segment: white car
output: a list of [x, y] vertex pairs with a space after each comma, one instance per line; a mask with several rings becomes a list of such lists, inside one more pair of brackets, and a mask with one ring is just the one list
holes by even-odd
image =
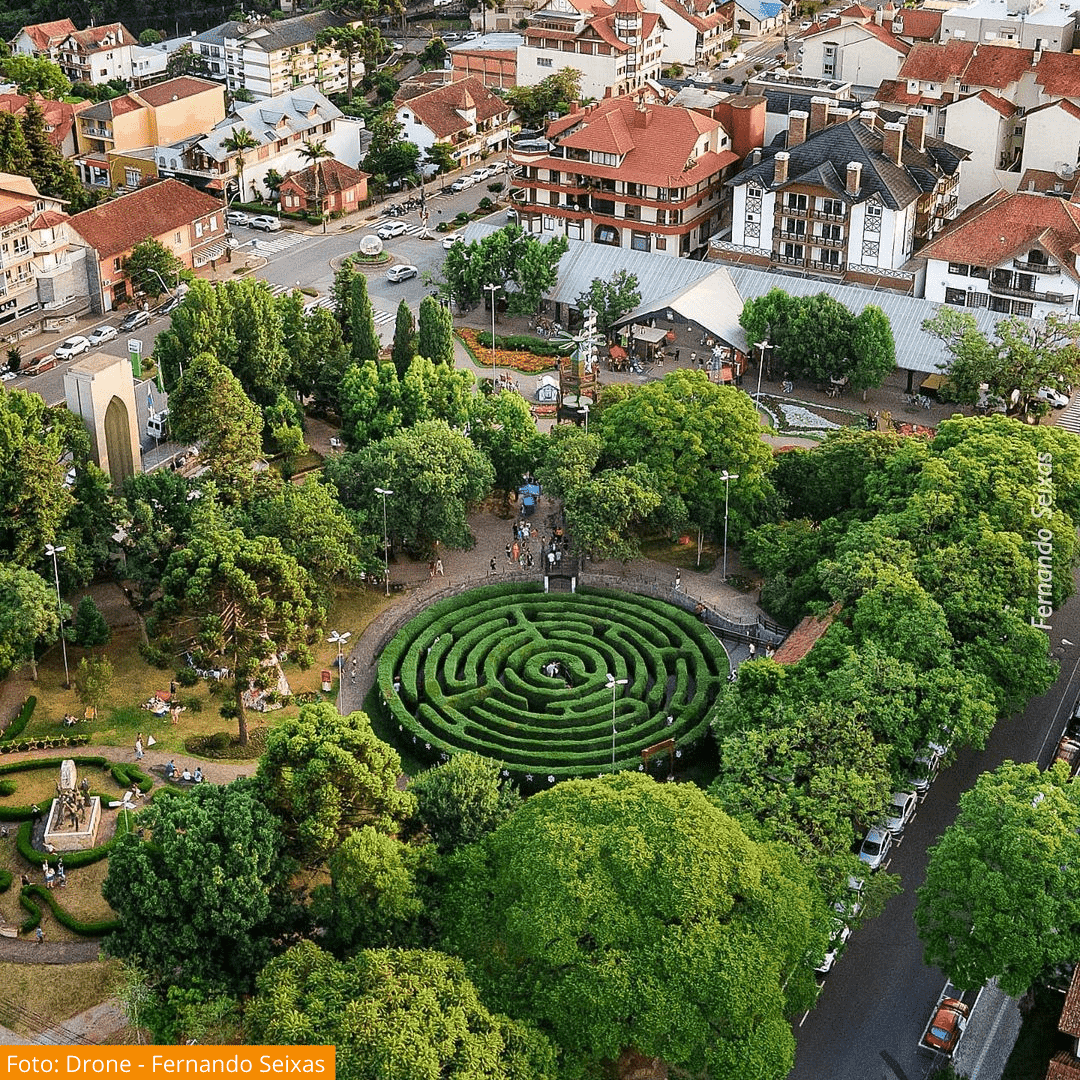
[[472, 187], [476, 182], [475, 178], [469, 174], [461, 177], [451, 185], [451, 192], [460, 192]]
[[505, 161], [500, 160], [490, 163], [487, 167], [491, 174], [503, 173], [508, 167]]
[[1037, 400], [1048, 402], [1055, 408], [1064, 408], [1069, 404], [1070, 398], [1055, 388], [1049, 387], [1043, 387], [1038, 390], [1036, 397]]
[[872, 871], [879, 869], [886, 861], [891, 850], [892, 842], [892, 836], [886, 829], [876, 826], [869, 830], [860, 848], [858, 857]]
[[65, 360], [79, 355], [90, 350], [92, 346], [88, 338], [84, 336], [75, 336], [65, 340], [54, 350], [54, 354], [58, 360]]
[[88, 339], [93, 347], [95, 347], [117, 338], [118, 334], [118, 330], [112, 326], [104, 325], [96, 328], [88, 335]]
[[487, 179], [491, 176], [491, 171], [485, 167], [481, 167], [474, 170], [472, 174], [475, 183], [479, 183]]
[[282, 227], [279, 219], [269, 215], [259, 215], [251, 219], [249, 223], [250, 227], [266, 232], [280, 231]]
[[251, 224], [252, 216], [242, 211], [230, 210], [226, 214], [226, 222], [231, 225], [248, 226]]
[[459, 233], [452, 233], [444, 237], [442, 244], [444, 249], [448, 250], [452, 248], [454, 244], [460, 241], [463, 241], [463, 236]]
[[19, 372], [13, 371], [9, 368], [0, 373], [0, 381], [9, 381], [17, 378]]
[[884, 815], [883, 822], [884, 827], [895, 836], [902, 833], [906, 825], [914, 816], [918, 803], [916, 793], [912, 791], [899, 791], [892, 794]]
[[389, 222], [379, 227], [376, 231], [377, 236], [384, 240], [390, 239], [398, 236], [403, 235], [407, 232], [407, 227], [405, 223], [400, 221]]
[[399, 283], [412, 278], [417, 277], [419, 272], [417, 266], [404, 264], [392, 267], [386, 272], [386, 278], [389, 283]]

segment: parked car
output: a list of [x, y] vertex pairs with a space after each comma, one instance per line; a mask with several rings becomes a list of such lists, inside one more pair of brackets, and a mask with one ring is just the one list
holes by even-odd
[[444, 42], [455, 42], [460, 40], [461, 35], [455, 32], [447, 32], [439, 34]]
[[389, 283], [399, 283], [412, 278], [417, 277], [419, 272], [417, 267], [412, 265], [405, 264], [392, 267], [386, 272], [386, 278]]
[[19, 372], [14, 371], [9, 368], [5, 368], [1, 374], [0, 372], [0, 381], [9, 381], [17, 378]]
[[250, 215], [242, 211], [234, 210], [229, 210], [226, 214], [226, 222], [231, 225], [250, 226], [252, 219]]
[[902, 833], [906, 825], [915, 814], [918, 803], [916, 793], [912, 791], [899, 791], [892, 794], [884, 816], [883, 823], [886, 829], [895, 836]]
[[862, 900], [862, 894], [865, 883], [864, 879], [848, 876], [847, 887], [833, 904], [833, 909], [837, 916], [849, 923], [861, 913], [863, 907]]
[[1059, 390], [1051, 387], [1041, 387], [1036, 394], [1036, 399], [1050, 403], [1055, 408], [1064, 408], [1069, 404], [1070, 398]]
[[462, 40], [472, 40], [480, 37], [480, 33], [476, 31], [471, 31], [463, 34], [462, 36]]
[[487, 166], [491, 174], [503, 173], [507, 168], [507, 162], [500, 160], [492, 162]]
[[405, 223], [400, 221], [393, 221], [381, 225], [376, 231], [377, 236], [384, 240], [390, 239], [397, 236], [404, 235], [407, 231], [407, 227]]
[[805, 31], [809, 29], [813, 25], [811, 21], [803, 20], [800, 24], [799, 31]]
[[26, 368], [22, 369], [24, 374], [31, 377], [36, 376], [55, 368], [57, 361], [55, 356], [51, 354], [47, 354], [35, 357]]
[[865, 863], [872, 872], [879, 869], [886, 861], [891, 850], [892, 842], [892, 835], [885, 829], [875, 825], [868, 832], [860, 848], [859, 859]]
[[476, 184], [487, 179], [491, 176], [491, 170], [485, 167], [481, 167], [474, 170], [471, 174]]
[[474, 178], [470, 175], [466, 175], [461, 177], [451, 184], [451, 191], [457, 193], [472, 187], [476, 182]]
[[57, 360], [67, 360], [90, 350], [92, 346], [90, 341], [84, 336], [79, 335], [68, 338], [56, 347], [55, 354]]
[[181, 297], [177, 295], [171, 295], [156, 309], [156, 314], [163, 316], [171, 314], [181, 303]]
[[87, 336], [93, 348], [117, 338], [118, 332], [115, 327], [108, 325], [103, 325], [96, 328]]
[[463, 240], [463, 235], [459, 233], [451, 233], [444, 237], [442, 244], [445, 250], [449, 250], [456, 243]]
[[252, 218], [249, 223], [250, 227], [266, 232], [280, 231], [282, 227], [279, 219], [273, 216], [267, 215], [260, 215]]
[[151, 317], [148, 311], [141, 309], [136, 309], [128, 313], [120, 324], [119, 331], [132, 331], [145, 326], [151, 321]]

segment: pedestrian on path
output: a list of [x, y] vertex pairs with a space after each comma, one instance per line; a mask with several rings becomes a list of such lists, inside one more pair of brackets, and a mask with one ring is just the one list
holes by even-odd
[[677, 570], [674, 583], [674, 588], [677, 592], [681, 587], [681, 570]]
[[36, 938], [36, 942], [38, 945], [42, 944], [44, 939], [44, 935], [42, 927], [38, 925], [35, 932]]
[[144, 751], [141, 733], [137, 735], [134, 746], [135, 759], [140, 760], [144, 757]]
[[497, 561], [495, 556], [493, 556], [490, 561], [490, 574], [497, 574]]
[[749, 659], [751, 660], [755, 659], [756, 653], [756, 647], [754, 643], [750, 641], [749, 648]]
[[436, 560], [435, 567], [435, 573], [440, 576], [444, 576], [444, 567], [441, 558]]

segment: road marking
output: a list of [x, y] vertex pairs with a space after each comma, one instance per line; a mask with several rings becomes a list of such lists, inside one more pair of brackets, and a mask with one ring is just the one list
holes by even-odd
[[390, 312], [379, 310], [375, 310], [373, 313], [373, 320], [376, 325], [380, 325], [395, 319], [395, 314]]
[[307, 240], [307, 235], [300, 233], [289, 233], [270, 239], [256, 239], [253, 245], [256, 252], [260, 254], [276, 253], [303, 243]]

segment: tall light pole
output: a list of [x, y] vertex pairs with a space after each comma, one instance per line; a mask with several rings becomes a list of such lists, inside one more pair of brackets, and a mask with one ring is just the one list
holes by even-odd
[[720, 474], [720, 479], [724, 481], [725, 485], [724, 539], [723, 544], [723, 555], [722, 578], [726, 584], [727, 579], [727, 552], [728, 530], [728, 515], [730, 482], [739, 478], [738, 474], [730, 474], [726, 469]]
[[342, 711], [343, 656], [343, 646], [351, 636], [351, 632], [340, 633], [336, 630], [331, 632], [329, 642], [337, 645], [339, 682], [338, 703], [338, 707], [339, 715]]
[[64, 636], [64, 624], [58, 574], [57, 555], [66, 551], [66, 546], [55, 546], [48, 543], [45, 548], [46, 555], [52, 557], [58, 609], [65, 675], [65, 688], [70, 687], [70, 681], [68, 663], [66, 652], [66, 640]]
[[760, 350], [759, 363], [759, 372], [757, 386], [757, 391], [755, 397], [756, 404], [760, 399], [762, 372], [763, 371], [765, 350], [772, 347], [770, 343], [767, 339], [763, 339], [757, 346]]
[[586, 436], [588, 432], [589, 405], [587, 401], [578, 409], [579, 414], [583, 415], [584, 419], [584, 432]]
[[615, 679], [613, 674], [608, 673], [606, 688], [611, 689], [612, 693], [612, 766], [615, 766], [616, 746], [616, 700], [617, 686], [628, 684], [628, 679]]
[[374, 492], [382, 497], [383, 505], [384, 531], [383, 529], [384, 565], [385, 595], [389, 597], [388, 558], [389, 542], [387, 532], [387, 514], [386, 501], [387, 497], [395, 494], [392, 490], [376, 487]]
[[496, 322], [496, 293], [502, 287], [497, 284], [492, 284], [484, 285], [484, 289], [490, 293], [490, 298], [492, 317], [492, 340], [491, 344], [492, 354], [492, 394], [495, 394], [496, 378], [495, 326]]

